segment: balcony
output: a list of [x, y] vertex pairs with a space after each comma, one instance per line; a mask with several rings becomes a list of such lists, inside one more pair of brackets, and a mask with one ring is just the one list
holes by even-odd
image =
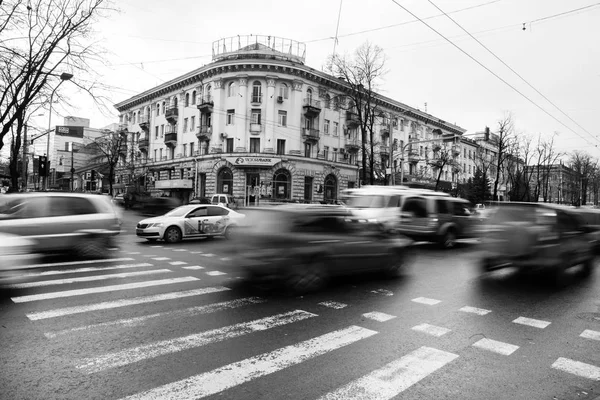
[[149, 132], [149, 128], [150, 116], [148, 115], [141, 115], [139, 118], [139, 125], [142, 130], [146, 132]]
[[380, 128], [380, 133], [382, 137], [382, 138], [387, 139], [389, 136], [390, 132], [389, 125], [387, 124], [382, 124]]
[[319, 137], [320, 137], [318, 129], [306, 128], [304, 128], [302, 134], [303, 140], [308, 141], [316, 142], [319, 141]]
[[204, 96], [199, 96], [197, 100], [197, 107], [201, 113], [212, 113], [213, 111], [214, 103], [213, 99], [211, 95], [208, 95]]
[[381, 156], [389, 156], [390, 154], [390, 150], [389, 146], [379, 146], [379, 152]]
[[198, 126], [196, 134], [197, 138], [201, 141], [208, 141], [211, 139], [212, 133], [212, 128], [211, 126], [201, 125], [202, 126]]
[[164, 143], [168, 146], [175, 146], [177, 143], [177, 131], [176, 126], [174, 126], [167, 130], [166, 134], [165, 132]]
[[147, 139], [140, 139], [138, 142], [138, 146], [141, 152], [146, 152], [148, 151], [149, 144], [149, 140]]
[[262, 125], [258, 123], [251, 123], [250, 126], [250, 133], [256, 135], [261, 133], [262, 129]]
[[165, 113], [165, 117], [170, 124], [174, 124], [177, 123], [178, 117], [178, 107], [176, 106], [170, 106], [166, 109]]
[[126, 136], [128, 132], [128, 124], [124, 123], [122, 123], [118, 125], [117, 129], [117, 133], [121, 135], [125, 135]]
[[258, 95], [252, 95], [251, 98], [251, 105], [254, 106], [258, 106], [262, 104], [262, 95], [260, 94]]
[[319, 115], [321, 111], [321, 105], [320, 101], [316, 100], [314, 100], [311, 98], [305, 98], [304, 100], [303, 107], [305, 116], [310, 117], [315, 117]]
[[412, 163], [418, 163], [421, 159], [421, 158], [417, 152], [409, 152], [408, 157], [408, 161]]
[[346, 150], [351, 153], [355, 153], [359, 151], [361, 147], [360, 142], [358, 139], [354, 138], [355, 139], [350, 139], [346, 142], [345, 147]]
[[359, 126], [360, 124], [359, 117], [358, 119], [358, 114], [355, 113], [347, 110], [346, 115], [346, 125], [350, 128], [355, 128]]

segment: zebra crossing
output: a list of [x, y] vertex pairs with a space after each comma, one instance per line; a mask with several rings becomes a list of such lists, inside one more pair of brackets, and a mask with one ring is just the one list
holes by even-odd
[[[144, 305], [153, 306], [170, 303], [169, 310], [50, 330], [42, 332], [47, 340], [57, 341], [64, 337], [96, 337], [125, 329], [138, 329], [157, 324], [172, 325], [175, 321], [257, 307], [270, 301], [260, 297], [238, 297], [223, 281], [224, 271], [206, 271], [205, 267], [174, 263], [170, 260], [155, 260], [171, 264], [167, 269], [149, 262], [138, 263], [132, 258], [88, 261], [85, 267], [67, 268], [77, 266], [69, 263], [39, 264], [28, 269], [40, 269], [39, 273], [27, 272], [21, 275], [27, 282], [0, 284], [11, 289], [37, 289], [43, 293], [15, 295], [11, 299], [17, 305], [29, 305], [25, 314], [31, 323], [58, 322], [64, 317]], [[189, 375], [151, 388], [121, 394], [125, 399], [176, 399], [203, 398], [218, 394], [318, 358], [332, 356], [341, 351], [352, 352], [362, 343], [366, 343], [383, 333], [389, 334], [387, 326], [402, 320], [401, 308], [392, 315], [389, 309], [360, 312], [344, 326], [205, 371], [190, 371]], [[107, 352], [71, 359], [71, 366], [84, 375], [99, 374], [145, 363], [160, 363], [161, 357], [180, 354], [190, 350], [201, 351], [203, 347], [235, 340], [248, 340], [262, 332], [279, 332], [283, 329], [301, 330], [310, 321], [335, 318], [335, 313], [345, 312], [351, 314], [358, 305], [330, 299], [315, 303], [306, 309], [293, 309], [165, 339], [154, 340]], [[406, 329], [429, 339], [432, 343], [408, 350], [374, 368], [365, 369], [362, 375], [320, 395], [319, 399], [392, 399], [420, 382], [452, 368], [463, 356], [463, 352], [445, 348], [435, 342], [455, 331], [447, 327], [424, 322]], [[600, 366], [558, 355], [546, 368], [590, 381], [600, 381]], [[493, 363], [494, 356], [513, 357], [519, 352], [521, 346], [489, 337], [471, 341], [470, 348], [485, 352]], [[505, 322], [524, 329], [551, 330], [552, 322], [519, 315]], [[177, 307], [175, 301], [198, 299], [227, 293], [234, 298], [198, 305]], [[493, 311], [469, 304], [452, 311], [478, 318], [494, 317]], [[426, 297], [417, 297], [409, 301], [424, 309], [443, 306], [443, 300]], [[587, 328], [577, 338], [596, 343], [600, 339], [600, 332]], [[123, 295], [142, 287], [158, 292], [129, 298]], [[372, 294], [391, 298], [395, 294], [387, 289], [369, 290]], [[111, 299], [96, 302], [89, 295], [110, 294]], [[47, 299], [60, 306], [44, 310]], [[202, 276], [168, 276], [177, 272], [181, 275], [191, 272]], [[66, 287], [90, 283], [97, 286], [82, 288]], [[122, 283], [111, 282], [131, 279], [139, 281]], [[161, 279], [154, 279], [155, 275], [166, 275]], [[197, 285], [193, 289], [179, 285]], [[89, 273], [99, 275], [73, 276]]]

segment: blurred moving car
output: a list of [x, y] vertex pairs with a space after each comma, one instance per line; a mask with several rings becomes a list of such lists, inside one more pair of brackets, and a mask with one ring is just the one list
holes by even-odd
[[481, 266], [484, 272], [507, 267], [514, 267], [528, 271], [543, 271], [548, 273], [556, 284], [561, 285], [568, 281], [567, 271], [572, 267], [580, 265], [585, 276], [592, 272], [595, 261], [595, 250], [598, 243], [594, 234], [595, 228], [587, 226], [574, 209], [543, 203], [510, 203], [497, 203], [492, 213], [488, 217], [482, 242], [482, 254]]
[[0, 232], [0, 276], [5, 277], [6, 271], [17, 270], [21, 269], [22, 267], [36, 262], [39, 258], [35, 251], [34, 242], [31, 240], [20, 236], [8, 234]]
[[174, 209], [161, 216], [145, 219], [138, 223], [136, 229], [136, 235], [149, 241], [155, 241], [161, 239], [169, 243], [178, 242], [186, 238], [192, 238], [222, 236], [230, 238], [233, 231], [238, 225], [239, 221], [243, 219], [245, 215], [219, 205], [185, 205]]
[[108, 248], [114, 247], [114, 237], [120, 233], [121, 221], [116, 209], [107, 196], [79, 193], [43, 192], [16, 194], [5, 195], [0, 198], [0, 232], [12, 234], [21, 236], [32, 241], [36, 250], [41, 253], [60, 252], [74, 252], [83, 257], [101, 257], [105, 255]]
[[140, 212], [142, 215], [149, 216], [158, 216], [163, 215], [176, 208], [180, 206], [181, 204], [179, 200], [175, 198], [169, 197], [151, 197], [145, 201], [141, 207]]
[[237, 204], [235, 199], [233, 195], [227, 194], [214, 194], [211, 198], [211, 204], [221, 205], [227, 207], [231, 209], [235, 209], [237, 208]]
[[191, 200], [190, 200], [189, 204], [212, 204], [211, 201], [211, 199], [205, 197], [201, 197], [199, 198], [195, 198]]
[[392, 278], [403, 273], [406, 265], [412, 254], [410, 239], [391, 235], [376, 224], [352, 222], [350, 212], [346, 209], [334, 206], [280, 206], [278, 207], [248, 211], [248, 216], [234, 241], [235, 262], [242, 268], [250, 281], [283, 283], [284, 287], [294, 293], [302, 293], [319, 289], [329, 279], [337, 276], [372, 271], [381, 271]]

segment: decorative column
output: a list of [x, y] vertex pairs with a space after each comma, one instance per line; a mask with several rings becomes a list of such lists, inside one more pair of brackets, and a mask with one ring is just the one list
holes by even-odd
[[249, 146], [249, 138], [248, 140], [249, 131], [247, 111], [249, 101], [247, 85], [248, 77], [247, 75], [237, 75], [238, 81], [239, 92], [236, 109], [235, 110], [235, 115], [236, 135], [234, 147], [236, 152], [244, 152], [248, 151], [247, 146]]
[[276, 94], [275, 87], [278, 76], [267, 76], [267, 96], [265, 117], [264, 122], [265, 137], [264, 150], [265, 153], [275, 153], [274, 149], [276, 145], [275, 132], [278, 121], [278, 115], [275, 114], [275, 99], [276, 101], [275, 92]]
[[303, 105], [303, 81], [299, 80], [294, 80], [291, 95], [291, 100], [290, 115], [288, 115], [288, 126], [298, 129], [297, 138], [293, 143], [293, 147], [297, 147], [301, 155], [304, 155], [304, 146], [302, 140], [302, 128], [304, 127], [302, 119]]
[[222, 144], [224, 139], [221, 137], [221, 133], [224, 132], [224, 119], [227, 117], [221, 112], [222, 106], [221, 102], [223, 91], [223, 82], [220, 77], [212, 82], [212, 99], [214, 104], [212, 116], [212, 132], [210, 153], [216, 153], [221, 152], [223, 148]]

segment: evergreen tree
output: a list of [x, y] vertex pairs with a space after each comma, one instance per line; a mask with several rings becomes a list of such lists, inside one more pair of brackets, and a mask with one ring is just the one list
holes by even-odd
[[468, 199], [474, 204], [483, 203], [491, 199], [490, 182], [486, 174], [478, 167], [472, 180], [471, 188], [470, 192], [471, 198]]

